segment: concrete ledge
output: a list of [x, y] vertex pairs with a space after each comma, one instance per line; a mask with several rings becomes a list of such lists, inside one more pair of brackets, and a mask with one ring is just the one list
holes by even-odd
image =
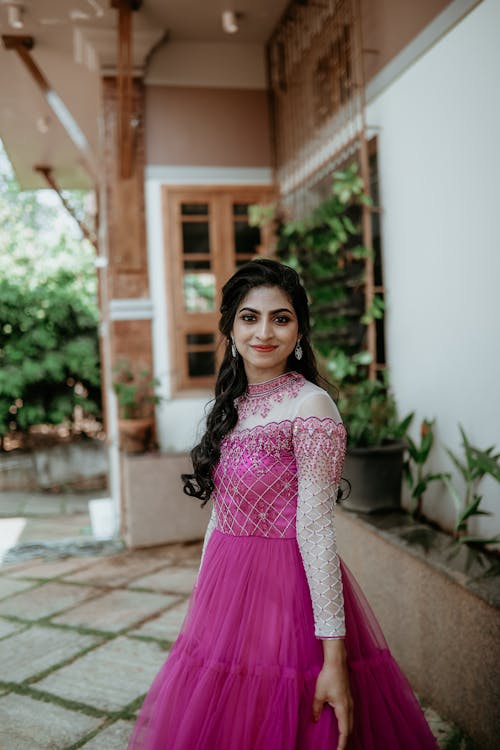
[[468, 571], [467, 550], [454, 557], [450, 537], [425, 526], [412, 523], [405, 514], [400, 513], [368, 518], [340, 509], [337, 513], [337, 528], [340, 554], [360, 584], [379, 620], [392, 652], [420, 697], [435, 708], [444, 717], [459, 725], [483, 750], [496, 750], [500, 734], [500, 682], [498, 678], [500, 661], [499, 614], [497, 606], [499, 599], [500, 577], [481, 580], [477, 571], [485, 573], [479, 559], [472, 562]]
[[210, 511], [210, 505], [200, 509], [200, 502], [183, 494], [180, 475], [191, 470], [187, 454], [149, 453], [141, 455], [132, 455], [122, 454], [122, 466], [123, 498], [125, 527], [122, 531], [127, 545], [133, 548], [200, 539], [204, 537]]
[[105, 486], [108, 469], [107, 446], [102, 440], [91, 438], [79, 438], [44, 447], [40, 446], [29, 452], [17, 450], [0, 455], [0, 491], [33, 490], [45, 490], [63, 487], [72, 487], [80, 489], [97, 489]]

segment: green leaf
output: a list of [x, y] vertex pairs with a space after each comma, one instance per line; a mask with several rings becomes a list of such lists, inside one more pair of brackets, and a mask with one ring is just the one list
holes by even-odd
[[452, 481], [449, 474], [442, 477], [454, 503], [457, 514], [461, 512], [460, 511], [462, 506], [462, 499], [458, 491]]

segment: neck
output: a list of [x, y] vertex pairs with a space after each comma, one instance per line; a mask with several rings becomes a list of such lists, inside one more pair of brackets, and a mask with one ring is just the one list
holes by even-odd
[[264, 371], [255, 370], [251, 371], [246, 370], [247, 379], [248, 385], [255, 385], [268, 382], [277, 378], [285, 374], [287, 371], [281, 368], [271, 371], [268, 370]]

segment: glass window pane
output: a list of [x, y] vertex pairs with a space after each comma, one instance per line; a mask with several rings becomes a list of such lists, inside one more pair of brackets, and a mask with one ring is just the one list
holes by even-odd
[[186, 334], [186, 340], [188, 345], [201, 345], [214, 344], [214, 334], [208, 333], [197, 333], [193, 334]]
[[234, 222], [234, 236], [235, 252], [238, 253], [257, 254], [257, 249], [261, 242], [260, 228], [258, 227], [249, 226], [246, 222]]
[[208, 254], [210, 250], [209, 243], [209, 222], [182, 222], [182, 243], [183, 253], [197, 253]]
[[181, 203], [181, 214], [186, 216], [187, 215], [208, 215], [208, 204], [200, 203]]
[[250, 204], [236, 203], [238, 204], [233, 204], [233, 211], [234, 215], [239, 216], [245, 216], [245, 218], [248, 214], [248, 208]]
[[215, 278], [214, 274], [208, 273], [188, 273], [184, 275], [183, 285], [184, 291], [184, 304], [186, 312], [209, 312], [215, 310]]
[[185, 270], [210, 270], [211, 264], [210, 260], [184, 260], [183, 264]]
[[215, 356], [214, 352], [188, 352], [188, 372], [190, 377], [203, 376], [210, 376], [215, 374]]

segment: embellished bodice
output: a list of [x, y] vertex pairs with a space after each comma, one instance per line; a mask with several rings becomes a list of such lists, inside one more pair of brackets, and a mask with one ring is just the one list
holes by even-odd
[[235, 536], [256, 536], [277, 539], [297, 539], [310, 587], [318, 637], [338, 637], [344, 633], [341, 577], [337, 554], [333, 516], [336, 494], [345, 458], [346, 432], [335, 405], [326, 392], [297, 373], [289, 372], [268, 382], [249, 386], [247, 393], [237, 401], [239, 419], [235, 429], [222, 441], [220, 459], [214, 473], [213, 509], [206, 540], [214, 529]]
[[255, 535], [273, 537], [294, 537], [297, 499], [297, 471], [292, 442], [292, 422], [284, 421], [235, 431], [226, 438], [221, 447], [221, 457], [214, 477], [216, 488], [214, 500], [217, 510], [218, 528], [225, 533], [236, 535]]
[[326, 419], [296, 417], [294, 420], [288, 419], [233, 431], [224, 441], [221, 447], [221, 457], [214, 477], [216, 488], [214, 499], [217, 511], [217, 526], [221, 531], [235, 535], [255, 535], [279, 538], [296, 537], [296, 519], [298, 496], [298, 479], [296, 450], [305, 452], [304, 460], [309, 463], [308, 471], [324, 484], [330, 484], [330, 477], [321, 477], [316, 474], [318, 467], [314, 465], [313, 456], [307, 453], [308, 444], [316, 438], [323, 446], [324, 454], [328, 455], [336, 469], [335, 483], [339, 482], [345, 451], [344, 428], [342, 423]]

